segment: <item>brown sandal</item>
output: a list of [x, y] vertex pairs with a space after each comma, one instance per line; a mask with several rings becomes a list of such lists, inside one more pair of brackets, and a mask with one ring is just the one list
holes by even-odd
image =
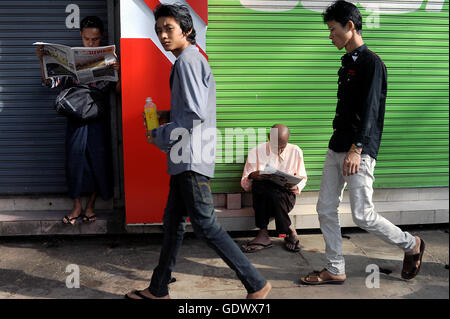
[[300, 282], [307, 285], [313, 285], [332, 284], [343, 284], [345, 281], [345, 279], [323, 279], [321, 276], [322, 273], [327, 271], [328, 270], [324, 269], [321, 271], [314, 271], [305, 277], [300, 278]]
[[[408, 280], [412, 279], [419, 273], [422, 263], [422, 259], [425, 247], [425, 243], [421, 238], [420, 240], [420, 252], [417, 254], [412, 255], [410, 254], [405, 254], [403, 262], [403, 266], [402, 270], [401, 277]], [[418, 266], [417, 265], [418, 260], [420, 262]]]

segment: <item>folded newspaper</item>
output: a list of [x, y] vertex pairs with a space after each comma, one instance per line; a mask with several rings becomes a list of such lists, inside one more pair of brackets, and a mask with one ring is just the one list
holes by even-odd
[[116, 61], [115, 52], [115, 45], [99, 47], [69, 47], [64, 45], [41, 42], [36, 42], [32, 45], [42, 45], [44, 51], [43, 62], [45, 77], [48, 78], [54, 76], [70, 76], [76, 79], [81, 83], [88, 83], [102, 80], [115, 82], [118, 81], [118, 73], [112, 68], [110, 64]]
[[303, 178], [299, 177], [283, 172], [272, 167], [268, 165], [267, 165], [261, 173], [262, 174], [266, 175], [267, 180], [269, 180], [281, 186], [286, 187], [291, 187], [295, 186], [303, 180]]

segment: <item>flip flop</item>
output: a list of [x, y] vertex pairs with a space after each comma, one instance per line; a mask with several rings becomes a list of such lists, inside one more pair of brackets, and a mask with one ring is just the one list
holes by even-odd
[[[251, 243], [249, 242], [241, 246], [242, 251], [245, 253], [252, 253], [266, 249], [271, 247], [274, 245], [271, 243], [267, 244], [257, 243]], [[248, 249], [253, 246], [259, 247], [261, 248], [255, 249]]]
[[[76, 222], [77, 219], [81, 217], [82, 216], [71, 217], [71, 218], [66, 215], [62, 220], [62, 223], [67, 225], [71, 225], [74, 226]], [[73, 220], [74, 220], [76, 221], [72, 223]]]
[[320, 277], [320, 274], [325, 271], [327, 270], [325, 269], [321, 270], [323, 271], [314, 271], [305, 277], [300, 278], [300, 282], [306, 285], [315, 285], [332, 284], [336, 284], [340, 285], [344, 283], [346, 279], [326, 279], [326, 280]]
[[[287, 251], [292, 252], [299, 252], [301, 250], [300, 247], [300, 242], [297, 238], [295, 242], [290, 242], [292, 241], [287, 240], [287, 237], [285, 237], [284, 242], [285, 242], [284, 247]], [[292, 244], [296, 245], [292, 249], [287, 246], [287, 244]]]
[[83, 215], [82, 218], [83, 222], [87, 223], [90, 222], [94, 222], [96, 220], [96, 216], [95, 214], [90, 216]]
[[[136, 290], [132, 291], [131, 294], [133, 294], [141, 298], [141, 300], [149, 300], [166, 299], [170, 299], [169, 295], [165, 296], [168, 298], [162, 297], [164, 298], [156, 298], [154, 299], [146, 296], [142, 294], [142, 291]], [[128, 294], [125, 294], [124, 297], [125, 299], [140, 300], [138, 299], [129, 297]]]
[[[148, 300], [152, 300], [152, 298], [150, 298], [142, 294], [141, 291], [135, 290], [130, 293], [133, 294], [141, 298], [141, 299]], [[138, 300], [140, 299], [134, 298], [132, 298], [127, 295], [129, 294], [126, 294], [124, 295], [125, 299]]]
[[[401, 274], [401, 278], [409, 280], [412, 279], [419, 273], [422, 263], [422, 259], [425, 247], [425, 243], [421, 238], [420, 241], [420, 252], [417, 254], [412, 255], [408, 254], [404, 254], [403, 266]], [[417, 267], [416, 265], [417, 261], [421, 261]]]

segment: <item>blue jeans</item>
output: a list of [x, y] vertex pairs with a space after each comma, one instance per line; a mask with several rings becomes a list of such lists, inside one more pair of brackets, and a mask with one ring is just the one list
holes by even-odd
[[255, 292], [265, 287], [266, 281], [259, 272], [250, 262], [237, 245], [223, 228], [217, 222], [209, 182], [209, 178], [192, 171], [187, 171], [180, 174], [171, 176], [169, 195], [163, 219], [164, 223], [164, 237], [158, 265], [154, 270], [149, 288], [150, 293], [158, 298], [168, 295], [168, 284], [176, 261], [176, 257], [183, 240], [185, 220], [189, 217], [195, 234], [206, 242], [224, 261], [236, 274], [243, 284], [249, 294]]

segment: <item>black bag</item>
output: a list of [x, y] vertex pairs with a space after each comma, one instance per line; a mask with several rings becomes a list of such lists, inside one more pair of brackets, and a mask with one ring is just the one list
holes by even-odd
[[104, 96], [102, 91], [94, 87], [86, 85], [77, 85], [63, 90], [57, 95], [55, 106], [56, 111], [60, 114], [74, 119], [85, 120], [90, 120], [95, 119], [101, 116], [104, 110]]

